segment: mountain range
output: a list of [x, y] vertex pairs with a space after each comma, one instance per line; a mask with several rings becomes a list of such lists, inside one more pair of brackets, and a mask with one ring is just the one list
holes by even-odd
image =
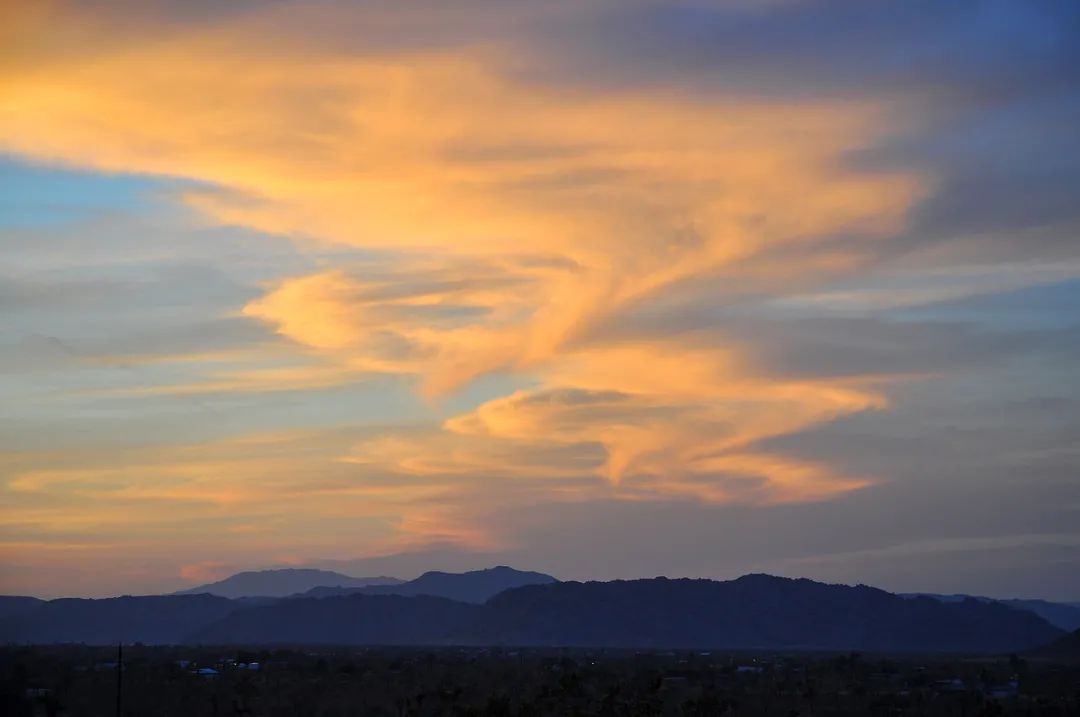
[[34, 610], [0, 619], [0, 643], [38, 644], [79, 643], [97, 645], [141, 642], [147, 644], [180, 644], [201, 626], [212, 623], [241, 608], [242, 604], [223, 597], [202, 595], [128, 596], [103, 599], [65, 598], [41, 602]]
[[1042, 617], [1055, 626], [1068, 631], [1080, 630], [1080, 603], [1062, 603], [1036, 599], [1002, 599], [960, 594], [907, 593], [903, 597], [927, 597], [944, 602], [959, 602], [970, 599], [986, 602], [994, 602], [1018, 609], [1032, 612]]
[[[502, 567], [457, 574], [429, 571], [415, 580], [383, 585], [319, 586], [288, 597], [246, 595], [239, 599], [204, 593], [95, 599], [0, 598], [0, 642], [25, 644], [62, 643], [113, 644], [117, 642], [224, 644], [453, 645], [559, 646], [654, 649], [754, 649], [988, 653], [1028, 651], [1063, 638], [1066, 633], [1035, 613], [992, 601], [973, 599], [945, 600], [923, 596], [902, 596], [866, 586], [829, 585], [809, 580], [752, 575], [729, 581], [660, 578], [609, 582], [561, 582], [548, 575]], [[267, 585], [295, 584], [291, 576], [275, 576]]]
[[405, 581], [391, 577], [353, 577], [332, 571], [313, 569], [287, 568], [241, 572], [219, 581], [180, 591], [173, 594], [180, 595], [208, 594], [231, 598], [254, 597], [285, 597], [304, 592], [316, 587], [341, 588], [357, 588], [379, 585], [395, 585]]
[[600, 647], [634, 646], [649, 647], [731, 648], [892, 651], [953, 651], [996, 652], [1045, 642], [1062, 632], [1035, 615], [996, 604], [971, 601], [949, 604], [929, 599], [907, 599], [867, 586], [829, 585], [809, 580], [750, 575], [731, 581], [657, 579], [534, 586], [500, 594], [484, 605], [488, 613], [469, 636], [471, 642], [540, 645], [576, 644]]
[[414, 580], [392, 584], [376, 584], [360, 587], [315, 587], [303, 593], [304, 597], [328, 597], [352, 594], [418, 596], [424, 595], [437, 596], [468, 603], [482, 603], [497, 594], [510, 589], [528, 585], [556, 583], [556, 579], [549, 575], [537, 572], [516, 570], [506, 566], [498, 566], [489, 569], [459, 573], [428, 571]]

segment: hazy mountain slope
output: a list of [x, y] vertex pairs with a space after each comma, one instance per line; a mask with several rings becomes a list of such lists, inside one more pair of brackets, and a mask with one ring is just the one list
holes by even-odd
[[493, 568], [462, 573], [451, 573], [436, 571], [427, 572], [413, 580], [393, 585], [370, 586], [356, 589], [336, 589], [323, 587], [313, 588], [304, 595], [310, 597], [323, 597], [348, 594], [417, 596], [422, 595], [436, 596], [469, 603], [483, 603], [493, 596], [505, 590], [528, 585], [557, 583], [554, 577], [539, 572], [521, 571], [505, 566], [498, 566]]
[[346, 587], [351, 588], [375, 585], [387, 585], [400, 583], [400, 579], [389, 577], [353, 577], [332, 571], [313, 569], [293, 569], [289, 568], [241, 572], [216, 582], [177, 592], [176, 595], [189, 595], [205, 593], [231, 598], [248, 597], [285, 597], [304, 592], [318, 586]]
[[1030, 599], [1006, 599], [997, 601], [1003, 604], [1018, 609], [1029, 611], [1043, 618], [1052, 625], [1068, 631], [1080, 630], [1080, 608], [1072, 604]]
[[944, 602], [958, 602], [967, 599], [973, 599], [985, 602], [996, 602], [1017, 609], [1029, 611], [1043, 618], [1049, 623], [1066, 631], [1072, 631], [1080, 628], [1080, 605], [1069, 603], [1063, 603], [1034, 599], [1001, 599], [959, 594], [907, 593], [902, 597], [928, 597]]
[[660, 579], [601, 583], [551, 583], [506, 590], [479, 607], [444, 600], [362, 595], [280, 601], [271, 606], [238, 611], [194, 637], [199, 641], [235, 643], [446, 644], [680, 648], [735, 648], [905, 651], [1008, 652], [1045, 643], [1063, 634], [1037, 616], [996, 604], [970, 600], [947, 604], [929, 598], [905, 599], [874, 588], [842, 586], [756, 575], [729, 582]]
[[203, 644], [364, 644], [397, 645], [435, 644], [445, 642], [446, 637], [456, 626], [474, 621], [481, 607], [436, 597], [348, 595], [321, 599], [301, 598], [280, 601], [272, 605], [248, 608], [234, 613], [193, 633], [188, 641]]
[[35, 610], [45, 603], [45, 601], [37, 598], [26, 596], [0, 596], [0, 619], [28, 614]]
[[174, 644], [180, 642], [195, 630], [221, 618], [238, 608], [237, 604], [225, 598], [208, 595], [185, 596], [129, 596], [105, 599], [61, 599], [45, 602], [31, 613], [0, 620], [0, 643], [81, 643], [102, 645], [119, 643]]
[[570, 582], [520, 588], [502, 593], [489, 602], [479, 622], [452, 637], [463, 642], [485, 644], [716, 648], [826, 649], [842, 650], [995, 652], [1022, 649], [1050, 641], [1062, 633], [1037, 616], [992, 603], [969, 601], [949, 604], [926, 598], [907, 599], [866, 586], [850, 587], [752, 574], [731, 582], [663, 579], [582, 583]]
[[[534, 584], [502, 591], [482, 605], [438, 597], [358, 594], [334, 597], [230, 600], [208, 595], [129, 597], [100, 600], [67, 599], [45, 602], [27, 614], [0, 619], [0, 642], [172, 643], [191, 640], [199, 643], [447, 644], [650, 648], [785, 649], [986, 653], [1019, 652], [1057, 640], [1065, 634], [1036, 615], [990, 601], [966, 600], [946, 603], [932, 598], [906, 598], [865, 586], [850, 587], [752, 574], [729, 582], [662, 578], [630, 581]], [[477, 580], [476, 574], [429, 573], [413, 590], [462, 586], [448, 577]], [[486, 590], [504, 584], [490, 579], [491, 573], [520, 579], [501, 569], [479, 572]]]

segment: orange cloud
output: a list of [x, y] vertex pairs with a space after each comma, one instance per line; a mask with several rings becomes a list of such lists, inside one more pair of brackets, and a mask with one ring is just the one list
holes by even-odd
[[179, 571], [179, 575], [183, 580], [194, 583], [206, 583], [219, 580], [227, 576], [236, 569], [220, 561], [204, 561], [197, 563], [182, 566]]
[[[917, 176], [852, 169], [841, 161], [843, 154], [872, 144], [891, 129], [884, 108], [857, 102], [770, 102], [632, 91], [579, 93], [512, 82], [496, 70], [507, 61], [494, 49], [448, 53], [350, 53], [346, 47], [326, 50], [286, 42], [289, 30], [273, 14], [122, 46], [117, 52], [8, 78], [0, 98], [1, 143], [9, 151], [109, 170], [195, 177], [218, 188], [189, 192], [188, 201], [217, 221], [352, 246], [444, 259], [453, 272], [469, 261], [498, 262], [525, 285], [478, 297], [482, 308], [513, 306], [470, 324], [445, 327], [416, 319], [408, 329], [417, 348], [439, 358], [423, 370], [430, 392], [443, 392], [485, 372], [540, 363], [614, 313], [682, 279], [704, 275], [767, 251], [840, 231], [877, 235], [894, 232], [921, 186]], [[286, 282], [247, 312], [275, 324], [283, 334], [327, 350], [377, 341], [381, 325], [352, 301], [334, 301], [358, 288], [332, 271]], [[563, 269], [522, 268], [521, 257], [557, 258]], [[776, 267], [796, 277], [801, 271], [780, 261]]]
[[[858, 268], [877, 240], [902, 229], [908, 208], [927, 190], [925, 176], [853, 166], [846, 158], [898, 131], [887, 106], [835, 99], [775, 101], [630, 88], [583, 91], [519, 79], [510, 52], [494, 43], [411, 51], [314, 43], [289, 29], [300, 7], [266, 10], [209, 26], [127, 34], [115, 44], [75, 12], [41, 23], [0, 78], [0, 150], [97, 170], [186, 177], [203, 183], [183, 198], [207, 220], [295, 237], [321, 269], [270, 283], [264, 295], [235, 310], [271, 326], [318, 366], [244, 368], [211, 374], [205, 383], [156, 388], [158, 392], [243, 391], [332, 386], [374, 371], [418, 378], [428, 396], [442, 396], [483, 375], [507, 371], [527, 375], [534, 387], [490, 400], [427, 431], [393, 432], [368, 440], [243, 444], [172, 447], [150, 456], [108, 457], [91, 466], [36, 464], [18, 471], [8, 488], [25, 496], [52, 496], [5, 517], [55, 531], [74, 524], [119, 529], [119, 515], [102, 497], [147, 506], [139, 531], [177, 510], [189, 521], [227, 515], [243, 525], [278, 519], [296, 530], [330, 517], [371, 519], [358, 534], [367, 544], [404, 539], [456, 540], [476, 545], [495, 542], [462, 504], [496, 479], [513, 479], [530, 487], [516, 499], [596, 497], [763, 502], [817, 500], [865, 485], [868, 480], [766, 452], [762, 442], [886, 403], [858, 380], [800, 381], [758, 371], [747, 347], [727, 343], [717, 330], [708, 341], [644, 335], [620, 344], [610, 332], [640, 308], [692, 283], [708, 287], [697, 301], [722, 301], [740, 292], [812, 286]], [[341, 541], [319, 527], [307, 548], [316, 550]], [[836, 250], [818, 240], [840, 235], [861, 237]], [[347, 5], [312, 11], [353, 22]], [[260, 543], [264, 534], [232, 531], [230, 541]], [[78, 52], [53, 52], [62, 38], [72, 38]]]
[[692, 497], [708, 502], [781, 502], [819, 499], [867, 485], [868, 479], [834, 474], [826, 467], [755, 451], [755, 446], [767, 439], [800, 431], [843, 415], [884, 407], [885, 399], [877, 393], [838, 382], [802, 382], [752, 374], [731, 351], [653, 344], [597, 348], [561, 356], [543, 374], [543, 386], [486, 402], [470, 412], [447, 420], [438, 434], [407, 440], [391, 436], [361, 444], [353, 460], [410, 475], [484, 475], [513, 478], [566, 478], [591, 474], [609, 480], [618, 495], [636, 499], [647, 497]]
[[[79, 548], [78, 563], [91, 560], [111, 561], [121, 545], [128, 558], [159, 559], [164, 564], [178, 560], [188, 567], [185, 579], [209, 579], [219, 563], [237, 566], [266, 561], [269, 554], [350, 558], [359, 553], [435, 541], [488, 549], [497, 540], [457, 505], [471, 502], [479, 508], [490, 507], [478, 485], [403, 478], [376, 472], [340, 459], [356, 441], [355, 431], [304, 431], [246, 435], [209, 443], [140, 447], [63, 448], [39, 453], [8, 454], [0, 464], [6, 498], [0, 510], [0, 532], [21, 537], [0, 541], [0, 555], [17, 563], [21, 548], [31, 544], [34, 555], [47, 555], [51, 567], [71, 566], [63, 550]], [[192, 556], [207, 557], [191, 563]]]

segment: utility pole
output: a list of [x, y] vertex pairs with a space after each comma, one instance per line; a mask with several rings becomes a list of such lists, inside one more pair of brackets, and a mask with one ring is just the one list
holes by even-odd
[[117, 660], [116, 702], [116, 717], [122, 717], [122, 686], [123, 662], [122, 643], [118, 643]]

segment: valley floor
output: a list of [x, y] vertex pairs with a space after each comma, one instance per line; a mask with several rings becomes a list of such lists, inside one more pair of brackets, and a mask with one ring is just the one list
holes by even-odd
[[[1029, 661], [1018, 657], [988, 658], [888, 656], [849, 654], [804, 654], [416, 648], [238, 650], [234, 648], [201, 648], [124, 646], [119, 714], [142, 717], [315, 717], [437, 715], [1080, 715], [1080, 666]], [[0, 648], [0, 713], [12, 717], [95, 717], [117, 714], [117, 648], [55, 646]]]

